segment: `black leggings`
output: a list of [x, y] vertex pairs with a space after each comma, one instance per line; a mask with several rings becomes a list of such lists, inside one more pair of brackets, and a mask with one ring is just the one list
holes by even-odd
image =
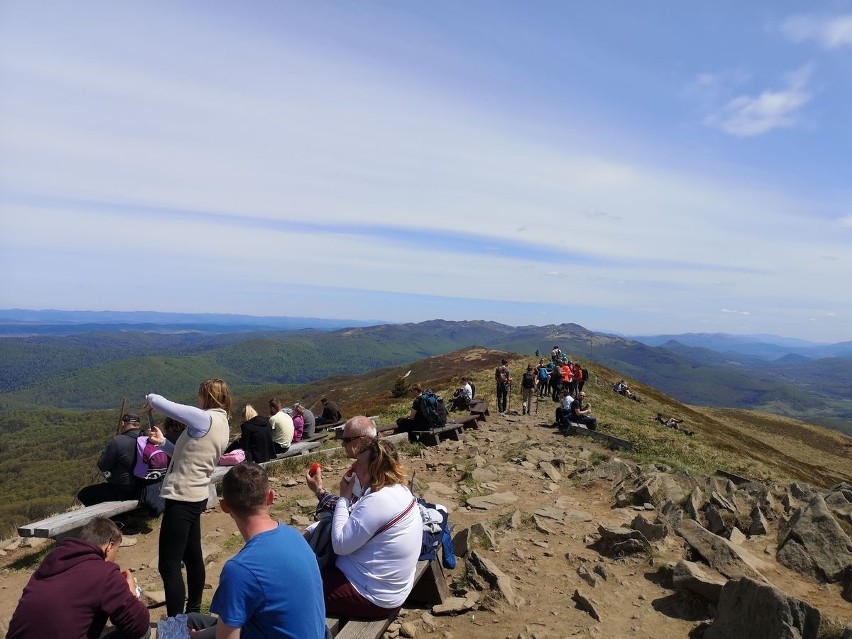
[[[159, 560], [158, 569], [164, 585], [167, 613], [170, 617], [186, 612], [199, 612], [206, 574], [202, 556], [200, 518], [207, 504], [207, 499], [197, 502], [185, 502], [166, 499], [159, 539]], [[181, 570], [181, 563], [185, 564], [187, 575], [187, 584], [185, 587]]]

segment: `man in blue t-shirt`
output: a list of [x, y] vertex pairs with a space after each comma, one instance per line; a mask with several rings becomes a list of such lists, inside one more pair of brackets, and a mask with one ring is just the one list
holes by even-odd
[[242, 550], [225, 564], [209, 610], [218, 614], [218, 621], [210, 616], [202, 621], [198, 615], [191, 615], [191, 625], [196, 628], [208, 626], [208, 630], [195, 634], [202, 637], [213, 636], [211, 624], [215, 623], [215, 638], [220, 639], [250, 639], [267, 638], [322, 639], [326, 638], [325, 609], [322, 583], [315, 555], [302, 535], [292, 527], [276, 522], [268, 512], [274, 498], [265, 470], [257, 464], [243, 463], [233, 467], [223, 478], [222, 510], [231, 515], [246, 542]]

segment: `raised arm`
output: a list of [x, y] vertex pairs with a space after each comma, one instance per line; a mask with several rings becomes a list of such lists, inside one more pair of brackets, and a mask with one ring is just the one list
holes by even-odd
[[202, 437], [208, 433], [212, 423], [212, 419], [209, 413], [196, 407], [175, 403], [159, 395], [151, 393], [146, 396], [146, 401], [153, 409], [186, 425], [188, 429], [188, 433], [190, 437], [197, 438]]

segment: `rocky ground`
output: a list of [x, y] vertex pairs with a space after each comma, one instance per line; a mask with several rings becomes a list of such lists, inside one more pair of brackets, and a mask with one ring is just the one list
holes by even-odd
[[[844, 625], [852, 620], [852, 588], [852, 487], [843, 485], [826, 492], [803, 485], [737, 485], [724, 478], [692, 477], [663, 467], [641, 466], [584, 438], [559, 436], [541, 416], [493, 415], [479, 430], [466, 432], [461, 442], [444, 442], [407, 459], [418, 491], [430, 501], [448, 505], [461, 556], [454, 571], [446, 571], [459, 610], [449, 615], [429, 610], [404, 610], [391, 635], [455, 638], [640, 637], [700, 637], [708, 620], [717, 619], [705, 636], [768, 637], [785, 618], [802, 626], [801, 636], [812, 636], [821, 617], [821, 637], [844, 637]], [[157, 525], [139, 530], [129, 520], [127, 542], [118, 559], [136, 573], [153, 606], [162, 599], [157, 571]], [[204, 513], [203, 526], [211, 598], [223, 562], [240, 548], [241, 540], [230, 518], [217, 510]], [[303, 528], [316, 503], [299, 476], [284, 474], [274, 478], [278, 498], [275, 508], [280, 519]], [[21, 568], [26, 549], [10, 549], [2, 560], [6, 566], [0, 573], [0, 623], [4, 627], [33, 568]], [[737, 605], [753, 605], [767, 611], [765, 620], [739, 613]], [[348, 464], [341, 459], [328, 461], [327, 478], [343, 471]], [[757, 634], [750, 635], [737, 626], [743, 616]], [[164, 608], [154, 606], [151, 617], [158, 620]]]

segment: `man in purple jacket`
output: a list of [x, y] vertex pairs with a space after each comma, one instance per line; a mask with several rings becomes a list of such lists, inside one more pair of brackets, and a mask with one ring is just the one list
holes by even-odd
[[139, 598], [141, 593], [134, 577], [128, 571], [122, 572], [115, 562], [122, 534], [111, 520], [99, 517], [92, 520], [81, 530], [79, 538], [67, 538], [47, 555], [26, 586], [9, 625], [7, 639], [98, 639], [109, 619], [116, 629], [107, 635], [111, 639], [140, 639], [149, 637], [149, 611]]

